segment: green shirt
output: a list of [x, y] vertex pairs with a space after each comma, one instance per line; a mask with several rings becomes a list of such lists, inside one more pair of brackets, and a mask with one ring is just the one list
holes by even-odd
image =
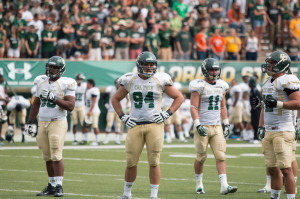
[[35, 50], [37, 43], [39, 40], [38, 36], [36, 32], [32, 33], [28, 32], [25, 38], [26, 40], [27, 42], [28, 40], [28, 45], [30, 50], [33, 51]]
[[166, 31], [161, 30], [159, 31], [159, 35], [161, 42], [161, 43], [160, 47], [163, 48], [169, 48], [170, 46], [171, 35], [171, 31], [170, 30], [166, 30]]
[[[255, 3], [254, 10], [260, 11], [265, 9], [265, 6], [264, 5], [256, 4]], [[261, 15], [256, 15], [254, 16], [255, 20], [263, 21], [264, 19], [263, 14], [259, 14]]]
[[93, 35], [95, 32], [95, 36], [90, 39], [90, 42], [92, 46], [92, 48], [100, 48], [99, 44], [100, 44], [101, 35], [101, 31], [96, 31], [93, 29], [92, 28], [89, 32], [89, 36]]
[[47, 42], [43, 41], [43, 38], [53, 38], [57, 37], [57, 33], [53, 31], [49, 30], [51, 31], [43, 30], [42, 33], [42, 52], [53, 52], [55, 49], [54, 42]]
[[10, 35], [8, 37], [10, 44], [10, 48], [15, 49], [17, 49], [19, 46], [20, 38], [12, 37], [14, 36]]
[[0, 43], [0, 47], [3, 47], [4, 37], [5, 36], [4, 31], [0, 31], [0, 42], [3, 42], [1, 43]]
[[[140, 33], [136, 31], [135, 32], [131, 32], [130, 35], [130, 37], [135, 39], [143, 37], [143, 34]], [[142, 49], [141, 48], [141, 43], [136, 43], [138, 44], [132, 43], [130, 43], [130, 47], [128, 47], [132, 50]]]
[[112, 49], [112, 46], [108, 44], [114, 41], [114, 36], [112, 35], [106, 36], [108, 35], [104, 35], [102, 39], [103, 44], [104, 43], [107, 50], [110, 49]]
[[176, 2], [175, 2], [172, 7], [172, 11], [173, 10], [177, 11], [178, 15], [182, 17], [184, 19], [186, 16], [187, 11], [188, 13], [188, 5], [184, 3]]
[[[12, 25], [15, 25], [19, 27], [26, 26], [27, 26], [27, 22], [23, 19], [17, 20], [19, 19], [16, 19], [14, 20]], [[23, 30], [19, 32], [20, 36], [20, 38], [25, 38], [26, 36], [26, 32]]]
[[89, 48], [89, 40], [88, 35], [86, 36], [78, 36], [76, 39], [77, 46], [78, 45], [83, 47], [79, 50], [84, 54], [88, 54]]
[[152, 34], [151, 32], [147, 34], [146, 39], [146, 46], [150, 46], [153, 53], [154, 54], [157, 56], [158, 49], [157, 46], [158, 48], [161, 44], [160, 38], [159, 38], [158, 34]]
[[186, 32], [182, 32], [178, 33], [178, 35], [176, 37], [176, 41], [180, 43], [181, 48], [183, 52], [188, 52], [189, 50], [189, 44], [191, 40], [191, 36], [189, 32], [188, 31]]
[[[120, 36], [118, 37], [121, 38], [125, 38], [129, 36], [129, 31], [127, 29], [123, 30], [120, 29], [116, 31], [116, 35]], [[118, 48], [127, 48], [128, 44], [127, 46], [127, 42], [117, 42], [115, 44], [117, 49]]]
[[221, 24], [216, 24], [212, 25], [209, 32], [210, 32], [210, 35], [213, 35], [216, 29], [220, 29], [221, 33], [224, 33], [224, 26]]

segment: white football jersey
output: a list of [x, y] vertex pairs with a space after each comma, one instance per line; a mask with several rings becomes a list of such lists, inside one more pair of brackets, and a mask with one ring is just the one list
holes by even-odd
[[242, 94], [243, 92], [247, 92], [250, 93], [250, 89], [251, 90], [248, 84], [244, 82], [241, 82], [239, 85], [241, 89]]
[[84, 106], [85, 100], [85, 93], [87, 88], [87, 84], [86, 82], [82, 82], [79, 87], [77, 83], [77, 88], [75, 92], [75, 107], [77, 107]]
[[7, 105], [7, 110], [11, 111], [11, 110], [15, 109], [17, 104], [19, 104], [23, 107], [21, 108], [28, 108], [30, 105], [30, 101], [24, 98], [23, 96], [19, 95], [17, 96], [13, 96]]
[[[162, 106], [163, 110], [165, 107], [170, 107], [174, 100], [166, 94], [165, 93], [163, 95]], [[182, 87], [182, 85], [178, 82], [173, 82], [173, 86], [178, 90], [180, 90]]]
[[191, 92], [196, 92], [200, 95], [198, 111], [200, 123], [204, 125], [220, 125], [221, 123], [221, 102], [223, 98], [223, 95], [229, 87], [227, 83], [224, 81], [220, 79], [216, 80], [216, 84], [210, 84], [204, 80], [202, 79], [196, 79], [191, 82], [190, 81], [189, 90]]
[[190, 106], [191, 104], [190, 99], [185, 99], [181, 106], [180, 105], [179, 111], [180, 109], [180, 113], [183, 117], [190, 118], [191, 116], [190, 110]]
[[135, 118], [135, 121], [140, 122], [153, 122], [153, 114], [161, 111], [162, 103], [162, 97], [164, 90], [165, 85], [173, 85], [172, 79], [167, 73], [161, 72], [157, 72], [151, 77], [145, 80], [141, 79], [138, 75], [138, 73], [128, 73], [120, 77], [119, 81], [120, 85], [124, 87], [128, 92], [130, 97], [131, 105], [131, 114], [130, 112], [131, 117]]
[[117, 89], [116, 86], [108, 86], [105, 91], [107, 93], [109, 93], [109, 105], [108, 112], [114, 112], [114, 109], [111, 102], [112, 96], [116, 93]]
[[[293, 90], [300, 88], [300, 81], [296, 76], [292, 75], [285, 74], [285, 75], [279, 77], [272, 82], [272, 77], [268, 77], [263, 84], [262, 91], [263, 99], [269, 98], [267, 97], [272, 97], [277, 100], [283, 102], [290, 101], [287, 94], [284, 90], [285, 88]], [[293, 111], [282, 108], [269, 108], [264, 105], [264, 123], [266, 131], [295, 131], [293, 123]]]
[[92, 111], [92, 113], [100, 113], [100, 109], [98, 103], [99, 105], [100, 93], [100, 92], [98, 88], [97, 87], [93, 87], [89, 89], [86, 92], [86, 111], [88, 112], [90, 110], [92, 102], [92, 97], [96, 96], [96, 101]]
[[0, 85], [0, 97], [4, 100], [0, 100], [0, 106], [4, 105], [5, 99], [6, 99], [6, 95], [5, 90], [3, 85]]
[[50, 84], [49, 77], [37, 78], [35, 83], [37, 86], [37, 90], [36, 97], [39, 97], [41, 102], [39, 112], [39, 121], [45, 121], [62, 120], [66, 120], [67, 112], [67, 110], [64, 110], [54, 103], [44, 99], [40, 96], [43, 89], [47, 89], [54, 93], [55, 96], [62, 99], [66, 96], [74, 96], [75, 98], [75, 92], [77, 85], [75, 80], [71, 78], [65, 77], [61, 77], [57, 80], [55, 82], [51, 82]]
[[237, 85], [233, 86], [230, 90], [230, 96], [232, 100], [232, 103], [236, 102], [235, 101], [235, 93], [239, 93], [239, 98], [236, 104], [236, 106], [242, 106], [242, 96], [241, 92], [242, 94], [242, 90], [240, 86], [241, 85]]

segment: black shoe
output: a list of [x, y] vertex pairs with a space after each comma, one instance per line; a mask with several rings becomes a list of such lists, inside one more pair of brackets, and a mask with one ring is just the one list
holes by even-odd
[[87, 143], [88, 142], [84, 140], [79, 143], [81, 145], [86, 145]]
[[22, 135], [22, 138], [21, 142], [24, 143], [26, 142], [25, 137], [26, 136]]
[[36, 196], [40, 196], [53, 195], [54, 194], [56, 189], [55, 188], [57, 187], [53, 187], [49, 182], [48, 185], [48, 186], [44, 188], [42, 192], [36, 194]]
[[5, 139], [0, 136], [0, 142], [6, 141], [5, 140]]
[[58, 184], [57, 186], [56, 184], [55, 190], [54, 197], [63, 197], [64, 196], [63, 191], [63, 190], [62, 186]]

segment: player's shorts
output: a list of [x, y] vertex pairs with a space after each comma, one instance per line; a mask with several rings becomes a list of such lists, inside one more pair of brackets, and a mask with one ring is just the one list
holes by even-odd
[[295, 132], [266, 132], [265, 135], [264, 139], [262, 141], [262, 151], [264, 155], [265, 159], [265, 163], [268, 168], [272, 167], [287, 168], [291, 167], [292, 158], [293, 154], [293, 144], [295, 137]]
[[90, 127], [94, 128], [98, 128], [98, 124], [99, 118], [100, 113], [92, 113], [92, 126]]
[[58, 120], [56, 121], [42, 121], [38, 122], [38, 133], [36, 138], [37, 144], [39, 148], [42, 152], [43, 159], [46, 161], [58, 161], [62, 159], [62, 154], [64, 143], [65, 136], [68, 128], [67, 120]]
[[150, 166], [155, 166], [159, 165], [160, 158], [160, 154], [162, 150], [164, 139], [164, 124], [162, 123], [150, 123], [152, 124], [137, 125], [134, 127], [128, 130], [125, 147], [126, 147], [126, 157], [127, 167], [129, 168], [137, 165], [139, 160], [139, 158], [143, 149], [145, 144], [146, 144], [148, 160]]
[[106, 129], [111, 129], [113, 124], [113, 121], [115, 121], [115, 129], [120, 129], [121, 127], [122, 122], [119, 117], [116, 113], [117, 112], [107, 112], [107, 116], [106, 118], [107, 122]]
[[176, 110], [178, 111], [175, 111], [172, 115], [174, 124], [177, 125], [181, 125], [182, 123], [182, 116], [180, 115], [180, 111]]
[[20, 124], [25, 124], [25, 121], [27, 112], [26, 108], [24, 108], [19, 112], [15, 111], [17, 110], [12, 110], [9, 116], [9, 121], [11, 124], [15, 124], [16, 119], [16, 115], [18, 115], [19, 120]]
[[209, 143], [214, 155], [216, 160], [226, 160], [226, 141], [223, 134], [223, 130], [221, 125], [204, 125], [204, 126], [207, 130], [207, 136], [200, 136], [195, 126], [193, 130], [194, 132], [194, 141], [196, 153], [197, 155], [196, 160], [202, 163], [204, 163], [206, 159], [207, 155], [207, 151], [208, 145]]
[[83, 126], [83, 122], [85, 114], [85, 106], [83, 105], [84, 106], [75, 107], [73, 111], [72, 110], [71, 118], [73, 125], [77, 125], [78, 121], [78, 117], [81, 125], [82, 126]]
[[296, 147], [297, 143], [297, 141], [296, 139], [293, 143], [292, 148], [292, 161], [295, 161], [296, 159], [296, 151], [297, 145]]
[[251, 115], [249, 115], [244, 109], [242, 117], [243, 119], [243, 121], [247, 122], [251, 122]]
[[236, 106], [232, 108], [232, 112], [229, 117], [229, 123], [233, 124], [237, 124], [242, 122], [242, 116], [243, 110], [243, 106]]

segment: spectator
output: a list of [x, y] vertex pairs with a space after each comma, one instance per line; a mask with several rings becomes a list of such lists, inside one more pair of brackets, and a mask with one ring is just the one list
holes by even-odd
[[209, 17], [208, 10], [208, 5], [206, 0], [198, 0], [198, 3], [200, 3], [193, 8], [196, 9], [198, 16], [198, 18], [202, 17], [205, 18]]
[[242, 18], [245, 18], [246, 10], [247, 6], [246, 1], [248, 0], [235, 0], [239, 6], [241, 15], [242, 15]]
[[89, 44], [89, 39], [87, 29], [83, 29], [81, 35], [75, 38], [77, 39], [73, 40], [73, 46], [71, 54], [73, 55], [76, 51], [80, 51], [81, 53], [81, 57], [85, 60], [89, 59], [90, 55]]
[[157, 32], [158, 32], [158, 30], [157, 25], [153, 25], [151, 31], [147, 34], [146, 38], [146, 42], [145, 44], [147, 51], [151, 52], [152, 53], [157, 57], [160, 52], [160, 47], [161, 43], [160, 38]]
[[121, 14], [115, 9], [117, 8], [112, 7], [110, 10], [110, 12], [107, 19], [108, 25], [112, 26], [112, 27], [114, 31], [118, 29], [118, 28], [117, 24], [120, 18], [121, 18]]
[[276, 36], [280, 31], [281, 17], [281, 11], [277, 6], [277, 0], [272, 0], [271, 3], [270, 7], [268, 8], [266, 17], [269, 25], [269, 31], [270, 45], [270, 49], [273, 49], [273, 45], [275, 44], [275, 40]]
[[45, 9], [44, 14], [46, 17], [47, 18], [51, 15], [56, 18], [54, 19], [57, 20], [59, 19], [59, 14], [57, 10], [56, 10], [52, 4], [44, 4], [47, 5], [46, 10]]
[[293, 36], [290, 40], [290, 41], [287, 47], [287, 51], [286, 49], [288, 55], [289, 55], [292, 61], [299, 61], [300, 49], [299, 45], [297, 43], [297, 39], [294, 37]]
[[159, 35], [161, 43], [160, 48], [161, 52], [160, 57], [160, 59], [164, 60], [169, 61], [172, 59], [172, 54], [171, 43], [170, 45], [172, 34], [171, 36], [170, 24], [167, 22], [166, 22], [162, 24], [162, 28], [159, 31]]
[[220, 16], [224, 19], [228, 17], [227, 16], [228, 12], [231, 7], [232, 3], [233, 0], [223, 0], [221, 1], [223, 9], [222, 10], [222, 16]]
[[222, 17], [222, 10], [223, 10], [221, 1], [219, 0], [211, 0], [208, 4], [208, 11], [210, 15], [211, 20], [211, 24], [215, 24], [218, 18], [221, 17]]
[[171, 44], [173, 55], [175, 58], [176, 56], [176, 50], [175, 41], [177, 34], [181, 31], [182, 23], [182, 18], [178, 15], [177, 11], [174, 11], [172, 12], [173, 16], [169, 21], [170, 23], [170, 28], [172, 33]]
[[177, 11], [178, 15], [180, 16], [184, 19], [185, 18], [188, 11], [188, 6], [187, 4], [182, 1], [184, 0], [179, 0], [173, 4], [172, 9], [173, 10]]
[[39, 39], [35, 29], [34, 25], [30, 25], [29, 27], [29, 31], [26, 36], [25, 40], [26, 52], [27, 55], [25, 56], [28, 58], [38, 58], [38, 57]]
[[75, 30], [72, 26], [69, 16], [64, 16], [62, 20], [62, 27], [60, 31], [61, 35], [60, 33], [59, 39], [57, 43], [57, 50], [56, 54], [60, 56], [67, 57], [69, 57], [69, 51], [72, 47], [72, 40]]
[[237, 30], [239, 29], [239, 33], [243, 34], [244, 36], [245, 32], [245, 29], [244, 24], [242, 20], [243, 20], [243, 15], [240, 11], [240, 7], [238, 3], [233, 1], [231, 9], [228, 12], [228, 17], [229, 21], [228, 22], [230, 28], [233, 28]]
[[241, 48], [241, 42], [240, 38], [236, 35], [236, 30], [231, 28], [229, 31], [229, 37], [228, 35], [225, 39], [226, 50], [225, 51], [225, 58], [228, 60], [240, 60], [240, 57], [239, 52]]
[[138, 32], [138, 24], [135, 22], [134, 22], [132, 27], [132, 31], [130, 33], [130, 38], [129, 53], [130, 59], [136, 59], [138, 56], [142, 51], [143, 46], [144, 42], [144, 35], [142, 33]]
[[299, 46], [300, 42], [300, 12], [298, 12], [294, 19], [291, 20], [289, 27], [290, 36], [293, 37], [297, 38], [298, 44]]
[[79, 8], [77, 4], [76, 3], [73, 7], [72, 12], [70, 14], [70, 19], [73, 27], [76, 27], [78, 23], [79, 25], [81, 21], [80, 20], [79, 14], [80, 12]]
[[138, 0], [131, 0], [131, 5], [130, 6], [133, 16], [133, 18], [137, 18], [140, 13], [139, 2]]
[[83, 12], [79, 13], [79, 17], [82, 16], [84, 16], [84, 20], [85, 18], [84, 23], [85, 25], [89, 25], [92, 24], [92, 19], [93, 15], [90, 11], [90, 8], [88, 4], [84, 3], [82, 7], [82, 11]]
[[8, 35], [7, 40], [8, 45], [8, 50], [7, 54], [8, 58], [19, 58], [20, 56], [21, 41], [19, 36], [18, 27], [16, 26], [12, 26], [10, 35]]
[[49, 21], [46, 21], [45, 29], [42, 32], [42, 58], [47, 58], [51, 57], [55, 55], [55, 43], [57, 40], [57, 33], [52, 30], [52, 22], [48, 20]]
[[22, 19], [23, 19], [28, 23], [32, 21], [33, 19], [33, 15], [29, 10], [29, 5], [28, 3], [24, 5], [22, 9], [23, 13], [22, 11]]
[[115, 58], [120, 60], [121, 59], [129, 59], [128, 45], [130, 40], [130, 37], [129, 32], [127, 29], [126, 24], [124, 20], [120, 20], [118, 23], [119, 27], [120, 26], [119, 30], [116, 31], [115, 38], [115, 50], [116, 48], [115, 54]]
[[146, 18], [145, 19], [147, 27], [146, 32], [147, 33], [149, 33], [151, 31], [153, 24], [154, 26], [156, 22], [155, 18], [155, 14], [154, 10], [150, 9], [152, 10], [149, 10]]
[[266, 18], [266, 9], [263, 3], [263, 0], [256, 0], [256, 3], [254, 7], [254, 29], [256, 33], [258, 38], [258, 43], [260, 47], [261, 45], [261, 40], [263, 36], [263, 34]]
[[104, 25], [108, 14], [104, 7], [104, 4], [102, 3], [100, 3], [98, 7], [98, 9], [94, 14], [98, 21], [98, 23], [99, 21], [102, 27], [104, 26]]
[[177, 57], [180, 60], [190, 60], [191, 53], [192, 47], [191, 36], [189, 30], [189, 26], [187, 22], [184, 22], [182, 26], [182, 31], [177, 34], [176, 39], [176, 43], [178, 52]]
[[11, 18], [15, 16], [12, 16], [12, 12], [8, 10], [5, 14], [3, 18], [1, 23], [3, 26], [3, 27], [7, 34], [10, 34], [10, 32], [12, 24]]
[[283, 51], [284, 47], [284, 45], [281, 37], [277, 37], [275, 41], [274, 50], [273, 48], [274, 51], [281, 50]]
[[212, 53], [212, 58], [214, 58], [218, 60], [222, 60], [224, 59], [225, 45], [225, 40], [223, 36], [221, 34], [221, 30], [217, 28], [218, 29], [215, 29], [214, 35], [210, 38], [209, 45], [211, 49]]
[[224, 30], [223, 21], [224, 21], [222, 17], [220, 17], [217, 19], [217, 23], [212, 25], [210, 29], [210, 35], [213, 35], [215, 33], [215, 29], [220, 29], [220, 33], [223, 37], [224, 35]]
[[248, 14], [250, 18], [251, 26], [252, 29], [255, 29], [254, 23], [255, 19], [254, 11], [256, 0], [249, 0], [248, 3]]
[[42, 7], [40, 6], [41, 4], [41, 0], [34, 0], [33, 4], [33, 8], [32, 6], [31, 11], [32, 15], [39, 14], [40, 17], [41, 15], [41, 20], [46, 20], [46, 17], [43, 15], [44, 11]]
[[6, 39], [6, 32], [4, 28], [3, 29], [3, 24], [0, 23], [0, 58], [3, 58], [4, 56], [5, 47]]
[[92, 60], [99, 61], [102, 59], [101, 52], [101, 29], [100, 22], [95, 21], [93, 24], [93, 26], [89, 31], [89, 42], [90, 55], [89, 59]]
[[142, 15], [141, 12], [138, 14], [137, 20], [136, 18], [135, 23], [137, 23], [138, 27], [138, 32], [144, 35], [145, 35], [146, 29], [147, 29], [147, 25], [145, 19]]
[[208, 30], [204, 27], [201, 27], [200, 31], [197, 34], [195, 38], [195, 42], [197, 57], [198, 60], [203, 60], [207, 58], [207, 48], [208, 50], [206, 39], [206, 30]]
[[290, 0], [282, 0], [281, 11], [281, 17], [282, 21], [281, 26], [281, 36], [284, 40], [285, 36], [285, 34], [288, 33], [289, 24], [290, 22], [291, 16], [292, 14], [293, 16], [291, 7], [290, 2]]
[[102, 45], [103, 49], [103, 54], [104, 60], [109, 60], [113, 59], [114, 55], [114, 37], [112, 33], [112, 29], [113, 28], [109, 27], [106, 29], [106, 33], [103, 36], [101, 40]]
[[[44, 28], [44, 24], [43, 23], [40, 19], [39, 14], [35, 14], [32, 21], [28, 23], [30, 24], [29, 25], [33, 24], [35, 26], [36, 30], [37, 33], [39, 38], [39, 42], [40, 44], [42, 43], [42, 39], [41, 34]], [[39, 47], [38, 54], [38, 58], [42, 57], [41, 56], [41, 44]]]
[[255, 34], [255, 31], [253, 30], [251, 30], [249, 35], [244, 41], [244, 48], [246, 51], [246, 60], [251, 60], [256, 61], [258, 56], [258, 52], [257, 54], [259, 48], [258, 45], [258, 40]]
[[122, 10], [124, 11], [122, 15], [122, 19], [125, 21], [127, 27], [132, 27], [133, 21], [132, 16], [132, 12], [130, 8], [131, 7], [126, 7]]
[[293, 8], [293, 14], [295, 17], [300, 10], [300, 0], [296, 0], [296, 1]]

